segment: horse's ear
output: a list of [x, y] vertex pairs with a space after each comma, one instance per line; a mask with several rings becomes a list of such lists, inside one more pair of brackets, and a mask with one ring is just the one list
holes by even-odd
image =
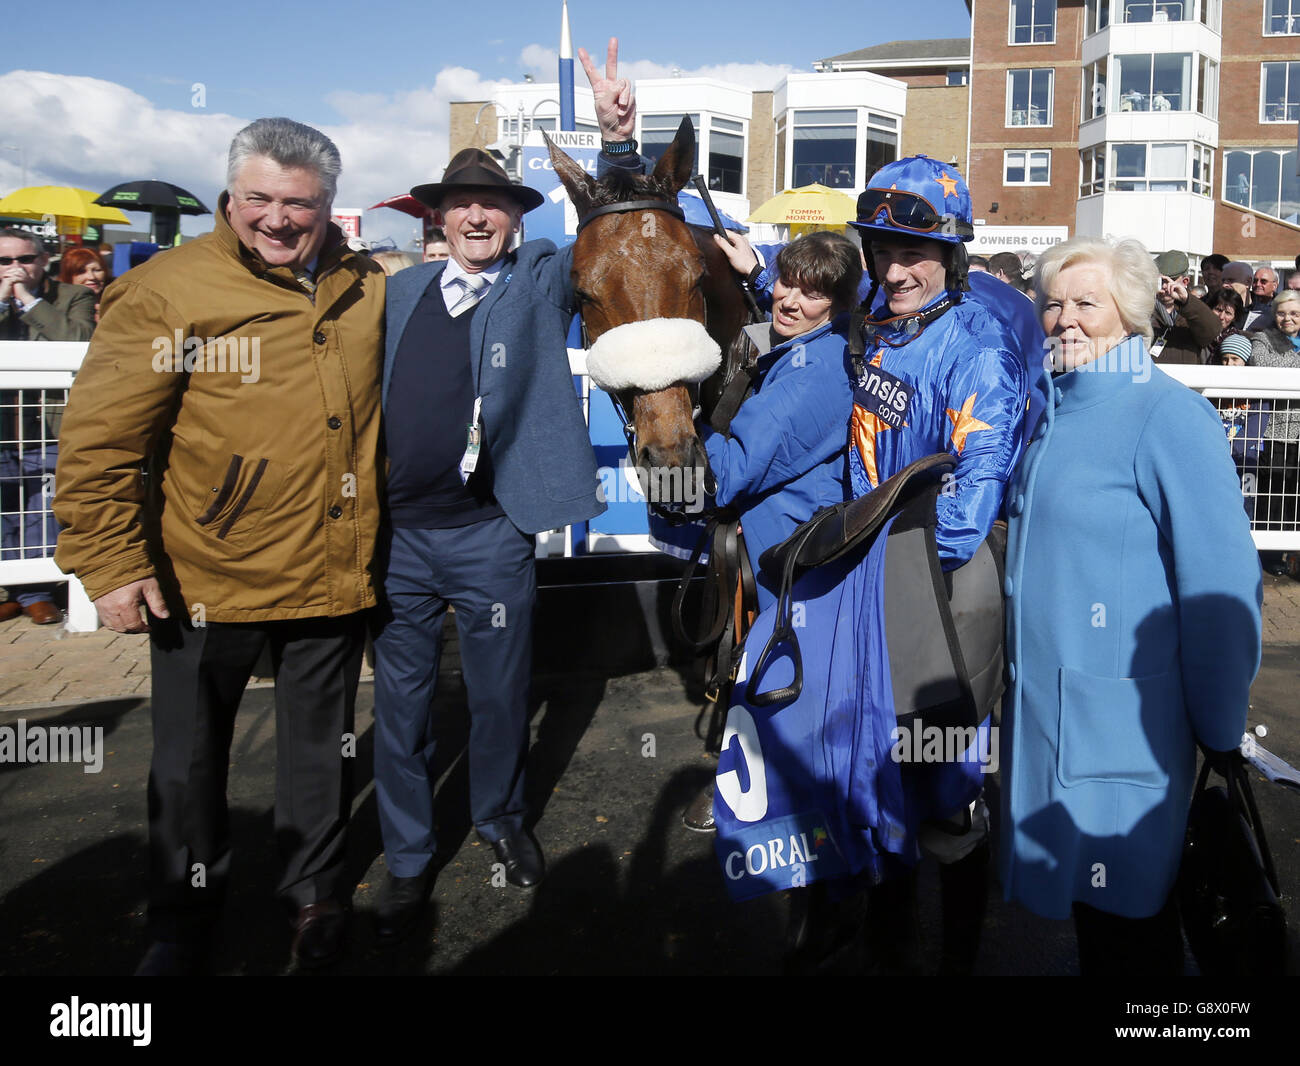
[[689, 183], [694, 168], [695, 156], [695, 137], [694, 128], [689, 117], [683, 117], [673, 141], [655, 167], [653, 175], [656, 180], [667, 183], [674, 193], [678, 192]]
[[581, 219], [588, 211], [592, 202], [595, 183], [581, 166], [572, 160], [563, 150], [559, 149], [543, 130], [543, 133], [553, 167]]

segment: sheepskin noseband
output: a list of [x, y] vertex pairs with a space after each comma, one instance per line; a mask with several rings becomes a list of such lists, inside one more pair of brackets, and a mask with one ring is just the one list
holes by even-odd
[[603, 390], [610, 392], [633, 388], [648, 392], [659, 391], [677, 383], [702, 381], [712, 375], [721, 363], [720, 347], [708, 334], [702, 324], [693, 320], [660, 318], [641, 322], [628, 323], [609, 330], [594, 341], [587, 354], [587, 369], [591, 380]]

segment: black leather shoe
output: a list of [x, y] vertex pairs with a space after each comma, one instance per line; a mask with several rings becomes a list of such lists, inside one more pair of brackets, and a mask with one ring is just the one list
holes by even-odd
[[209, 973], [209, 952], [206, 946], [199, 943], [160, 941], [152, 943], [135, 971], [135, 976], [201, 976]]
[[292, 956], [300, 967], [311, 969], [322, 967], [332, 962], [340, 956], [343, 949], [346, 924], [346, 911], [336, 900], [323, 900], [300, 908], [294, 923], [295, 934], [292, 949]]
[[683, 825], [688, 829], [699, 832], [716, 832], [716, 824], [713, 811], [713, 805], [715, 790], [715, 782], [711, 779], [708, 784], [690, 803], [683, 814]]
[[426, 904], [432, 879], [430, 867], [424, 871], [414, 877], [398, 877], [388, 872], [380, 895], [375, 916], [375, 933], [382, 942], [394, 943], [407, 934]]
[[544, 860], [540, 849], [525, 830], [520, 829], [499, 839], [490, 841], [497, 860], [504, 864], [507, 882], [522, 888], [530, 888], [540, 883], [545, 874]]

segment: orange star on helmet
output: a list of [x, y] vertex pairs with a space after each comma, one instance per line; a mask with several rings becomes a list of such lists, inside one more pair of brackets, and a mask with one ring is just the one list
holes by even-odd
[[956, 195], [958, 180], [944, 172], [944, 176], [934, 179], [943, 187], [945, 197]]

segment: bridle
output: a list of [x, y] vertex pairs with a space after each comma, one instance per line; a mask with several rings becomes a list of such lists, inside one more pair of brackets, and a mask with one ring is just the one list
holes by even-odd
[[581, 232], [584, 227], [596, 218], [606, 214], [625, 213], [650, 210], [659, 211], [669, 214], [684, 222], [684, 212], [678, 204], [670, 201], [653, 199], [638, 200], [612, 203], [591, 209], [578, 223], [577, 232]]
[[[700, 715], [708, 718], [706, 746], [715, 747], [721, 734], [726, 702], [720, 698], [735, 678], [739, 660], [738, 651], [757, 608], [756, 583], [736, 513], [732, 508], [706, 510], [704, 529], [676, 591], [670, 613], [675, 633], [697, 654], [711, 652], [705, 706]], [[757, 376], [757, 360], [749, 359], [733, 372], [709, 417], [714, 430], [729, 435], [731, 420], [752, 388]], [[705, 583], [700, 608], [708, 627], [701, 640], [687, 633], [683, 613], [684, 597], [698, 571], [704, 550], [709, 552], [709, 579]], [[685, 221], [684, 212], [676, 202], [643, 199], [609, 204], [590, 210], [578, 223], [578, 232], [600, 215], [656, 210]], [[618, 392], [608, 393], [622, 422], [631, 457], [636, 458], [636, 428]], [[671, 525], [682, 525], [694, 519], [679, 505], [665, 506], [662, 502], [646, 500], [650, 510]], [[699, 382], [686, 385], [693, 406], [693, 421], [701, 414]], [[722, 231], [706, 187], [698, 180], [696, 184], [715, 221], [715, 232]], [[712, 470], [705, 466], [705, 492], [712, 497], [717, 485]], [[751, 293], [742, 285], [752, 316], [758, 312]], [[585, 321], [581, 324], [584, 350], [591, 348]], [[707, 300], [702, 324], [707, 327]]]
[[[629, 213], [641, 211], [655, 211], [667, 214], [685, 223], [684, 211], [676, 202], [656, 199], [640, 199], [607, 204], [590, 210], [578, 221], [577, 230], [579, 234], [593, 220], [604, 215]], [[620, 392], [608, 392], [622, 426], [631, 459], [635, 463], [637, 455], [637, 444], [635, 423]], [[647, 506], [657, 515], [671, 525], [682, 525], [692, 520], [685, 510], [685, 505], [647, 499]], [[698, 419], [701, 412], [699, 382], [685, 384], [692, 406], [692, 422]], [[583, 351], [590, 350], [591, 344], [585, 318], [579, 313]], [[714, 482], [712, 471], [706, 467], [704, 475], [706, 491]], [[707, 303], [704, 321], [700, 324], [707, 327]]]

